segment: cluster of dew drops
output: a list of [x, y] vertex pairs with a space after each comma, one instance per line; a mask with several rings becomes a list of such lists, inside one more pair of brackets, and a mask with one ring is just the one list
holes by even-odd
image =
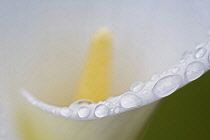
[[137, 108], [150, 103], [167, 96], [171, 94], [179, 88], [194, 80], [198, 78], [208, 70], [210, 66], [210, 53], [209, 51], [210, 45], [209, 41], [198, 45], [194, 51], [189, 51], [183, 54], [183, 56], [180, 61], [180, 63], [165, 71], [159, 74], [156, 74], [152, 76], [151, 80], [144, 82], [138, 81], [133, 83], [130, 88], [130, 91], [123, 94], [119, 96], [110, 98], [105, 101], [94, 104], [95, 103], [83, 103], [79, 104], [76, 102], [70, 105], [70, 107], [64, 107], [59, 110], [60, 115], [64, 117], [68, 117], [78, 119], [93, 119], [102, 118], [108, 116], [110, 116], [133, 109], [133, 108]]
[[104, 118], [105, 117], [114, 115], [136, 108], [146, 105], [169, 95], [190, 82], [197, 79], [203, 74], [210, 69], [210, 43], [209, 39], [203, 43], [198, 45], [195, 50], [184, 53], [179, 63], [164, 71], [158, 74], [154, 74], [150, 80], [144, 82], [138, 81], [133, 83], [130, 87], [130, 91], [127, 92], [119, 96], [109, 98], [105, 101], [103, 101], [96, 103], [87, 100], [83, 100], [77, 101], [73, 103], [68, 107], [56, 107], [48, 105], [47, 106], [43, 103], [37, 101], [34, 105], [44, 110], [54, 114], [60, 116], [67, 118], [84, 120]]

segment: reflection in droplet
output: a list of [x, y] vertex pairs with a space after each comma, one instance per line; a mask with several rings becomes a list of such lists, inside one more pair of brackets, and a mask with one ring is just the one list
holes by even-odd
[[207, 50], [204, 48], [200, 48], [198, 49], [197, 49], [195, 54], [195, 58], [200, 58], [204, 56], [206, 54]]
[[89, 116], [91, 111], [90, 112], [90, 108], [85, 106], [81, 107], [80, 107], [78, 111], [78, 115], [80, 118], [84, 118]]
[[177, 75], [170, 75], [168, 76], [167, 76], [159, 80], [155, 85], [152, 90], [152, 91], [156, 96], [160, 97], [164, 97], [169, 95], [175, 91], [179, 88], [182, 82], [181, 76]]
[[203, 65], [201, 62], [193, 62], [191, 63], [187, 66], [187, 67], [185, 71], [185, 76], [188, 81], [192, 81], [198, 78], [204, 73], [205, 69], [204, 63]]
[[88, 104], [92, 104], [93, 102], [93, 101], [85, 99], [80, 99], [82, 100], [78, 100], [72, 103], [72, 105], [77, 105]]
[[106, 101], [105, 104], [106, 106], [110, 106], [111, 103], [108, 101]]
[[120, 108], [118, 107], [116, 107], [114, 111], [115, 113], [119, 113], [120, 112]]
[[136, 92], [140, 91], [145, 85], [144, 83], [140, 81], [138, 81], [134, 82], [130, 87], [130, 90]]
[[141, 99], [137, 96], [133, 94], [129, 93], [128, 93], [124, 95], [123, 95], [120, 100], [121, 106], [124, 108], [132, 108], [137, 106], [141, 104]]
[[60, 114], [65, 117], [67, 117], [71, 116], [72, 112], [70, 109], [71, 108], [65, 107], [64, 107], [60, 110]]
[[95, 110], [95, 113], [96, 117], [97, 117], [101, 118], [107, 116], [109, 113], [109, 108], [106, 106], [102, 104], [100, 105], [98, 105]]

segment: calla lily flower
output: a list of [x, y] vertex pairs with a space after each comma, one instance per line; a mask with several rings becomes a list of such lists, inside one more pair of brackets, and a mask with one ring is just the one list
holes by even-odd
[[208, 32], [208, 28], [210, 21], [210, 2], [193, 0], [189, 2], [181, 1], [166, 1], [162, 0], [154, 1], [95, 1], [91, 0], [87, 1], [24, 1], [1, 1], [0, 12], [3, 16], [1, 20], [2, 42], [0, 50], [1, 65], [0, 92], [0, 137], [4, 140], [65, 140], [69, 139], [80, 140], [86, 139], [97, 140], [125, 140], [140, 139], [144, 135], [152, 117], [162, 98], [168, 96], [187, 84], [197, 79], [210, 69], [210, 44]]

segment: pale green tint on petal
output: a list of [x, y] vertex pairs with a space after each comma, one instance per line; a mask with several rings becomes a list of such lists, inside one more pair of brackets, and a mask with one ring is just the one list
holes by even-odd
[[128, 112], [114, 116], [102, 119], [96, 120], [87, 121], [89, 120], [84, 121], [65, 119], [61, 117], [54, 116], [31, 106], [31, 105], [22, 99], [23, 106], [16, 107], [25, 111], [16, 111], [19, 128], [24, 139], [31, 138], [31, 140], [59, 140], [57, 139], [67, 140], [72, 137], [75, 140], [86, 140], [87, 138], [93, 140], [112, 140], [110, 139], [117, 140], [133, 140], [137, 137], [144, 127], [146, 122], [147, 122], [158, 103], [154, 103], [150, 105]]
[[[21, 140], [20, 137], [19, 133], [15, 124], [15, 121], [13, 117], [14, 114], [12, 106], [15, 105], [10, 102], [12, 100], [8, 100], [9, 98], [11, 99], [11, 97], [9, 97], [8, 86], [8, 79], [5, 77], [6, 75], [5, 71], [4, 72], [2, 68], [0, 71], [1, 72], [0, 75], [0, 140]], [[3, 57], [0, 56], [0, 63], [2, 59], [3, 60], [4, 60]], [[0, 64], [2, 64], [1, 62]], [[3, 69], [5, 70], [7, 69]]]

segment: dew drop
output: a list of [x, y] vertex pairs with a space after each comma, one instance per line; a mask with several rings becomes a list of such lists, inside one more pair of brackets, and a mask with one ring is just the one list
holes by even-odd
[[91, 111], [90, 112], [90, 108], [85, 106], [81, 107], [80, 107], [78, 111], [78, 115], [80, 118], [84, 118], [89, 116]]
[[72, 112], [68, 107], [64, 107], [60, 110], [60, 114], [65, 117], [67, 117], [71, 116]]
[[126, 109], [131, 108], [132, 108], [137, 106], [141, 104], [141, 99], [137, 96], [133, 94], [129, 93], [126, 94], [125, 94], [121, 97], [120, 101], [121, 105], [123, 108], [128, 108]]
[[57, 110], [53, 109], [50, 111], [54, 114], [57, 112], [55, 111]]
[[187, 66], [187, 67], [185, 71], [185, 76], [188, 81], [192, 81], [198, 78], [204, 73], [205, 69], [204, 63], [203, 65], [201, 62], [193, 62], [191, 63]]
[[164, 97], [169, 95], [175, 91], [179, 88], [182, 82], [181, 76], [177, 75], [170, 75], [168, 76], [167, 76], [159, 80], [154, 86], [152, 90], [152, 91], [156, 96], [160, 97]]
[[120, 112], [120, 108], [118, 107], [116, 107], [114, 111], [116, 114]]
[[145, 85], [144, 83], [140, 81], [138, 81], [134, 82], [130, 87], [130, 90], [136, 92], [140, 91]]
[[208, 51], [204, 48], [199, 48], [196, 50], [195, 57], [196, 58], [200, 58], [204, 56], [206, 53]]
[[80, 105], [87, 104], [85, 105], [92, 104], [93, 104], [93, 101], [85, 99], [80, 99], [82, 100], [78, 100], [72, 103], [72, 105]]
[[101, 118], [107, 116], [109, 113], [109, 108], [106, 106], [102, 104], [100, 105], [98, 105], [95, 110], [95, 113], [96, 117], [97, 117]]
[[106, 102], [105, 103], [106, 106], [110, 106], [112, 104], [108, 101]]

